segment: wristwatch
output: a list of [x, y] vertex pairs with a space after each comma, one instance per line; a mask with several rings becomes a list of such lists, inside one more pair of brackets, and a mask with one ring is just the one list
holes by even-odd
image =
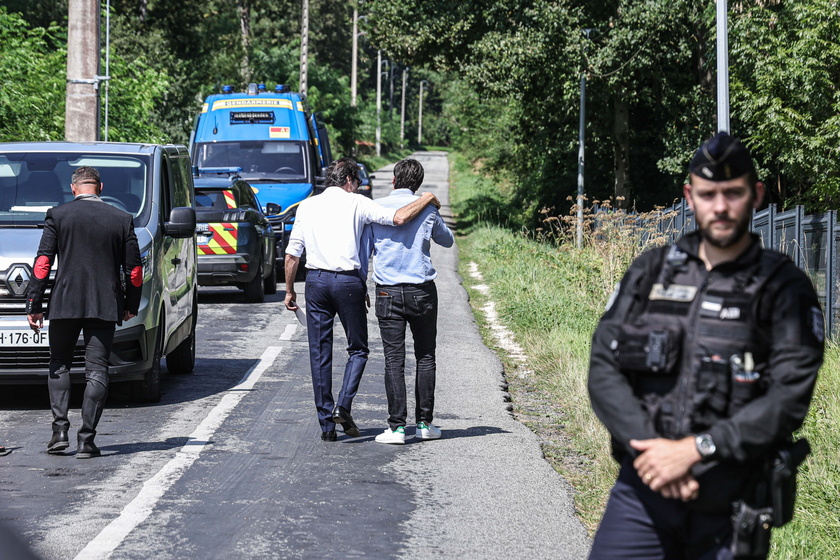
[[695, 436], [696, 449], [701, 456], [702, 460], [706, 460], [712, 457], [716, 451], [716, 447], [712, 437], [708, 434], [701, 434]]

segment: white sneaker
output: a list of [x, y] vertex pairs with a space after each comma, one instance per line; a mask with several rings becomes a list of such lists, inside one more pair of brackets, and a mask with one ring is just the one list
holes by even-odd
[[403, 426], [399, 426], [396, 430], [385, 429], [383, 433], [376, 436], [374, 440], [378, 443], [389, 444], [395, 444], [400, 445], [405, 444], [405, 431]]
[[415, 437], [420, 439], [427, 440], [439, 439], [442, 434], [441, 430], [435, 426], [424, 422], [421, 422], [416, 425]]

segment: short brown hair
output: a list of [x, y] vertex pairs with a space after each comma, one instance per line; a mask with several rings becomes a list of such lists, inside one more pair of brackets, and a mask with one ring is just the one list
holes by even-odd
[[424, 168], [416, 159], [406, 158], [396, 163], [394, 170], [394, 188], [407, 188], [414, 192], [420, 187], [424, 179]]

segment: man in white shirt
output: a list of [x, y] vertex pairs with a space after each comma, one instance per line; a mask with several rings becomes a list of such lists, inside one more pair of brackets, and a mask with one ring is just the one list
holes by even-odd
[[[285, 269], [286, 285], [285, 305], [288, 310], [297, 310], [294, 282], [302, 253], [306, 250], [306, 310], [311, 372], [317, 412], [324, 441], [336, 441], [335, 423], [342, 424], [345, 434], [356, 438], [361, 434], [350, 413], [353, 399], [358, 389], [369, 353], [366, 313], [369, 302], [365, 285], [367, 270], [362, 265], [360, 242], [365, 224], [401, 225], [412, 220], [430, 203], [438, 207], [440, 203], [433, 194], [426, 192], [413, 202], [397, 210], [387, 209], [356, 193], [360, 182], [357, 163], [349, 157], [334, 161], [327, 173], [327, 187], [322, 194], [304, 200], [299, 206], [286, 251]], [[332, 394], [332, 354], [334, 318], [338, 314], [348, 341], [348, 357], [341, 390], [336, 402]]]

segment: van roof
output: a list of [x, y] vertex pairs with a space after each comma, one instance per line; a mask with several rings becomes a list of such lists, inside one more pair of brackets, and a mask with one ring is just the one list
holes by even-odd
[[215, 94], [208, 96], [203, 105], [195, 135], [194, 142], [212, 142], [262, 140], [269, 141], [274, 140], [309, 141], [309, 133], [306, 122], [308, 109], [301, 95], [297, 93], [280, 93], [262, 92], [258, 94], [239, 93]]
[[180, 149], [186, 147], [170, 144], [166, 145], [139, 143], [107, 142], [79, 142], [46, 141], [42, 142], [0, 142], [0, 152], [76, 152], [99, 153], [129, 153], [142, 154], [151, 153], [160, 148]]

